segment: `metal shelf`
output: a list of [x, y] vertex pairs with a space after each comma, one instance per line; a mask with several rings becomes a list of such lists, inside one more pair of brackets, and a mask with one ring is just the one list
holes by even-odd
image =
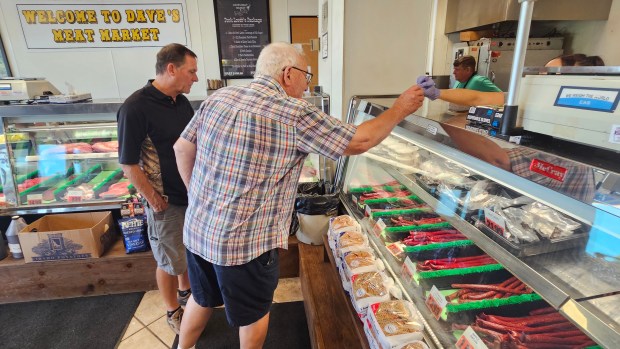
[[[370, 227], [368, 219], [363, 217], [359, 212], [349, 206], [353, 204], [340, 193], [340, 200], [348, 214], [356, 219], [368, 236], [371, 247], [376, 251], [378, 256], [383, 262], [387, 270], [403, 292], [403, 297], [415, 305], [424, 324], [424, 338], [426, 343], [437, 349], [450, 348], [454, 347], [456, 341], [447, 327], [443, 327], [439, 321], [435, 321], [432, 315], [425, 304], [424, 292], [421, 288], [416, 287], [412, 284], [404, 284], [400, 281], [401, 277], [399, 272], [401, 267], [394, 258], [390, 258], [391, 254], [382, 241], [372, 233], [372, 227]], [[430, 323], [427, 319], [431, 319]]]
[[[579, 303], [570, 296], [576, 292], [569, 284], [571, 278], [577, 280], [584, 275], [588, 275], [593, 278], [597, 278], [587, 266], [580, 266], [578, 258], [583, 258], [583, 255], [575, 256], [570, 252], [556, 252], [551, 259], [546, 255], [528, 257], [520, 259], [510, 253], [469, 223], [453, 213], [453, 209], [448, 207], [435, 197], [428, 193], [410, 178], [402, 174], [394, 168], [383, 166], [385, 171], [423, 200], [441, 216], [501, 264], [508, 270], [529, 286], [552, 306], [562, 312], [568, 319], [602, 345], [609, 348], [617, 347], [620, 337], [617, 327], [612, 327], [606, 318], [606, 312], [598, 308], [592, 300], [587, 303]], [[615, 293], [619, 289], [614, 285], [606, 285], [602, 280], [590, 281], [590, 287], [596, 295], [590, 296], [596, 299], [604, 296], [603, 292], [613, 289]], [[555, 275], [557, 271], [562, 271], [565, 275]]]
[[118, 158], [118, 152], [111, 152], [109, 153], [94, 153], [72, 154], [58, 154], [36, 155], [26, 156], [25, 159], [26, 162], [37, 162], [41, 160], [75, 160], [98, 159], [114, 159]]

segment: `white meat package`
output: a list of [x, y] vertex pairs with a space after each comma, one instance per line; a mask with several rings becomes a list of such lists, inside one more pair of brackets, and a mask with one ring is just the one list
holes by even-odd
[[363, 249], [365, 250], [351, 251], [343, 253], [342, 258], [342, 266], [348, 278], [355, 274], [372, 271], [383, 271], [385, 267], [382, 261], [376, 258], [372, 251], [369, 249]]
[[353, 231], [349, 231], [347, 232], [342, 232], [338, 234], [335, 245], [335, 252], [336, 257], [341, 258], [346, 252], [365, 250], [369, 249], [368, 238], [364, 233]]
[[394, 285], [394, 281], [382, 272], [374, 271], [364, 273], [356, 274], [351, 277], [350, 294], [351, 300], [354, 307], [360, 316], [365, 314], [368, 306], [372, 304], [388, 301], [391, 297], [390, 292]]
[[334, 250], [336, 246], [336, 243], [340, 233], [350, 231], [361, 232], [361, 228], [359, 224], [351, 216], [345, 215], [341, 215], [330, 219], [328, 234], [328, 241], [331, 249]]
[[367, 310], [367, 321], [369, 329], [373, 334], [381, 349], [401, 348], [402, 346], [413, 342], [422, 340], [424, 327], [423, 321], [421, 320], [415, 307], [411, 302], [404, 300], [392, 300], [383, 302], [371, 304]]

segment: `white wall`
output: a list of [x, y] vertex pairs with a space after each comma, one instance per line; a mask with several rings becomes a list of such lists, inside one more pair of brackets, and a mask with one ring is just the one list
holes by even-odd
[[[7, 52], [13, 75], [28, 77], [45, 77], [62, 92], [69, 92], [66, 83], [73, 85], [78, 92], [90, 92], [95, 99], [112, 98], [124, 98], [145, 84], [148, 79], [154, 76], [155, 55], [159, 48], [87, 49], [28, 50], [22, 33], [16, 4], [38, 4], [40, 0], [1, 0], [0, 5], [0, 30]], [[191, 96], [206, 96], [206, 79], [220, 79], [213, 0], [186, 0], [187, 12], [190, 35], [190, 48], [198, 55], [199, 65], [199, 81], [192, 89]], [[316, 2], [307, 0], [270, 0], [271, 41], [290, 41], [289, 16], [318, 14]], [[93, 0], [65, 0], [62, 4], [92, 4]], [[156, 3], [156, 0], [131, 0], [131, 3]], [[228, 80], [232, 84], [247, 83], [247, 78], [238, 80]]]
[[[427, 1], [393, 0], [384, 1], [366, 0], [329, 0], [329, 55], [327, 60], [321, 59], [319, 63], [320, 76], [319, 82], [331, 96], [332, 114], [345, 118], [349, 100], [354, 95], [385, 94], [399, 94], [413, 84], [417, 76], [424, 73], [427, 58], [431, 3]], [[319, 11], [323, 1], [319, 0]], [[322, 74], [329, 71], [327, 76]]]

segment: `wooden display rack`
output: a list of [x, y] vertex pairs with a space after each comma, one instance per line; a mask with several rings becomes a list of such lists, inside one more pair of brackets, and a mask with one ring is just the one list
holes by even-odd
[[[100, 258], [79, 260], [24, 263], [23, 259], [15, 260], [10, 256], [0, 262], [0, 279], [2, 283], [0, 290], [0, 304], [40, 300], [55, 299], [146, 291], [157, 289], [155, 274], [156, 264], [151, 251], [131, 254], [126, 254], [122, 240], [118, 239], [111, 249]], [[298, 277], [299, 263], [299, 257], [296, 238], [292, 236], [289, 240], [289, 249], [280, 251], [280, 278]]]

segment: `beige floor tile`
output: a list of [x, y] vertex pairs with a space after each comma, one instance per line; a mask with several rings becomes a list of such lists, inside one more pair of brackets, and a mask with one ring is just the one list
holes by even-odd
[[151, 333], [148, 329], [144, 328], [121, 342], [118, 349], [168, 349], [168, 347], [161, 342], [155, 335]]
[[166, 316], [162, 316], [162, 317], [158, 319], [154, 322], [149, 325], [148, 328], [152, 332], [164, 343], [170, 347], [173, 343], [176, 335], [171, 329], [168, 325], [166, 320]]
[[143, 324], [135, 317], [133, 317], [128, 326], [123, 336], [123, 340], [139, 331], [140, 330], [144, 328], [144, 324]]
[[290, 278], [280, 279], [276, 290], [274, 294], [274, 302], [277, 303], [291, 302], [298, 301], [302, 301], [303, 297], [299, 277], [295, 278]]
[[134, 315], [140, 321], [147, 326], [158, 319], [162, 316], [166, 314], [165, 307], [159, 291], [155, 290], [156, 291], [150, 291], [145, 294]]

